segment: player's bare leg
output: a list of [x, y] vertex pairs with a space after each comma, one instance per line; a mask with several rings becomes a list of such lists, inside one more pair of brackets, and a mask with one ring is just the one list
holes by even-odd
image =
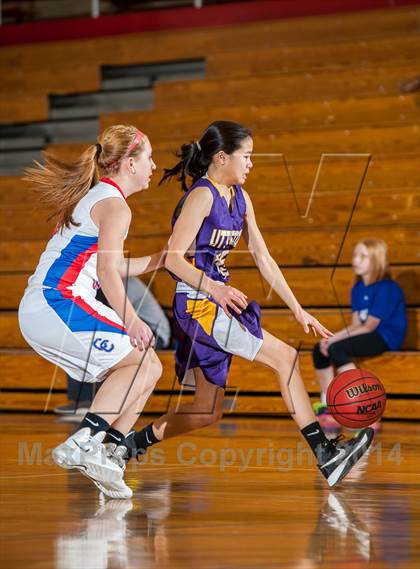
[[342, 441], [338, 438], [328, 441], [315, 415], [300, 372], [297, 351], [263, 329], [263, 345], [254, 360], [268, 366], [275, 372], [278, 378], [283, 398], [286, 406], [318, 460], [318, 467], [327, 480], [329, 485], [333, 486], [346, 476], [359, 459], [366, 453], [372, 441], [374, 433], [372, 429], [368, 428], [363, 430], [355, 437], [347, 441]]
[[172, 409], [153, 423], [153, 429], [156, 437], [160, 440], [175, 436], [210, 425], [217, 421], [222, 417], [223, 411], [224, 389], [213, 384], [206, 380], [203, 373], [198, 367], [193, 370], [195, 381], [195, 392], [193, 404], [181, 404]]
[[[65, 468], [76, 468], [91, 479], [99, 489], [109, 496], [115, 498], [129, 498], [133, 493], [123, 480], [125, 465], [123, 458], [127, 451], [124, 445], [125, 436], [137, 419], [162, 372], [162, 367], [153, 349], [142, 353], [134, 349], [112, 370], [101, 389], [97, 394], [87, 416], [82, 423], [80, 429], [54, 450], [53, 456], [56, 463]], [[107, 431], [108, 438], [113, 437], [104, 447], [103, 443], [105, 432], [99, 430], [101, 421], [112, 426]], [[97, 432], [92, 432], [92, 428]]]

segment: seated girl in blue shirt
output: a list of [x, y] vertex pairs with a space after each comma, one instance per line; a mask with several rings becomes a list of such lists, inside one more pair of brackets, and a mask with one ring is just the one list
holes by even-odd
[[[329, 413], [326, 404], [326, 394], [328, 386], [336, 373], [357, 368], [352, 359], [358, 357], [372, 357], [387, 351], [396, 351], [400, 349], [405, 337], [407, 326], [406, 308], [402, 288], [390, 277], [386, 242], [375, 238], [361, 240], [354, 248], [352, 262], [354, 272], [356, 276], [356, 281], [351, 291], [352, 323], [329, 338], [321, 340], [313, 349], [313, 360], [321, 390], [321, 402], [314, 405], [316, 413], [322, 426], [333, 431], [339, 430], [340, 426]], [[375, 424], [377, 430], [380, 426]]]

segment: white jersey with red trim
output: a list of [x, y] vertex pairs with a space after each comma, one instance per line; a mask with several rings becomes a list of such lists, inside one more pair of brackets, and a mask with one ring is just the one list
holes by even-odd
[[112, 198], [125, 199], [119, 187], [107, 179], [102, 179], [78, 202], [73, 213], [73, 219], [78, 224], [54, 233], [40, 259], [34, 274], [30, 278], [28, 282], [28, 288], [36, 287], [60, 290], [67, 297], [71, 296], [84, 298], [88, 301], [95, 296], [99, 285], [96, 268], [97, 260], [97, 246], [99, 232], [91, 217], [90, 213], [94, 205], [105, 198]]
[[93, 206], [101, 200], [109, 198], [125, 199], [121, 189], [110, 179], [102, 179], [77, 204], [73, 213], [73, 220], [79, 224], [55, 233], [49, 241], [34, 273], [30, 278], [19, 308], [19, 321], [21, 332], [28, 343], [44, 358], [61, 367], [74, 379], [90, 382], [103, 379], [109, 370], [133, 349], [123, 321], [114, 310], [96, 299], [96, 291], [99, 286], [97, 271], [97, 252], [99, 232], [90, 215]]

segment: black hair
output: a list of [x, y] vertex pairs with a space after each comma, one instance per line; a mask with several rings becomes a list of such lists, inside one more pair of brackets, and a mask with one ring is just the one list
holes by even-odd
[[160, 184], [169, 179], [175, 176], [177, 180], [181, 182], [183, 191], [188, 191], [187, 176], [192, 177], [193, 184], [206, 173], [214, 155], [221, 151], [229, 155], [239, 149], [243, 140], [252, 135], [251, 130], [235, 122], [227, 121], [215, 121], [208, 126], [199, 140], [188, 144], [183, 144], [176, 155], [181, 160], [172, 168], [164, 168], [164, 174], [159, 183]]

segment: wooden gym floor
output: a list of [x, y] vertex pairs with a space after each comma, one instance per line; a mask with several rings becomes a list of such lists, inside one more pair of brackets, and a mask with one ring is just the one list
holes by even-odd
[[126, 477], [135, 494], [131, 500], [103, 500], [90, 482], [77, 472], [65, 472], [51, 463], [49, 451], [74, 429], [74, 425], [60, 422], [54, 416], [35, 414], [6, 414], [1, 417], [1, 511], [2, 567], [44, 569], [209, 568], [293, 568], [306, 569], [319, 568], [420, 568], [419, 475], [419, 425], [412, 423], [386, 422], [362, 468], [331, 492], [316, 470], [292, 421], [287, 419], [225, 419], [216, 426], [168, 441], [152, 449], [145, 464], [130, 463]]

